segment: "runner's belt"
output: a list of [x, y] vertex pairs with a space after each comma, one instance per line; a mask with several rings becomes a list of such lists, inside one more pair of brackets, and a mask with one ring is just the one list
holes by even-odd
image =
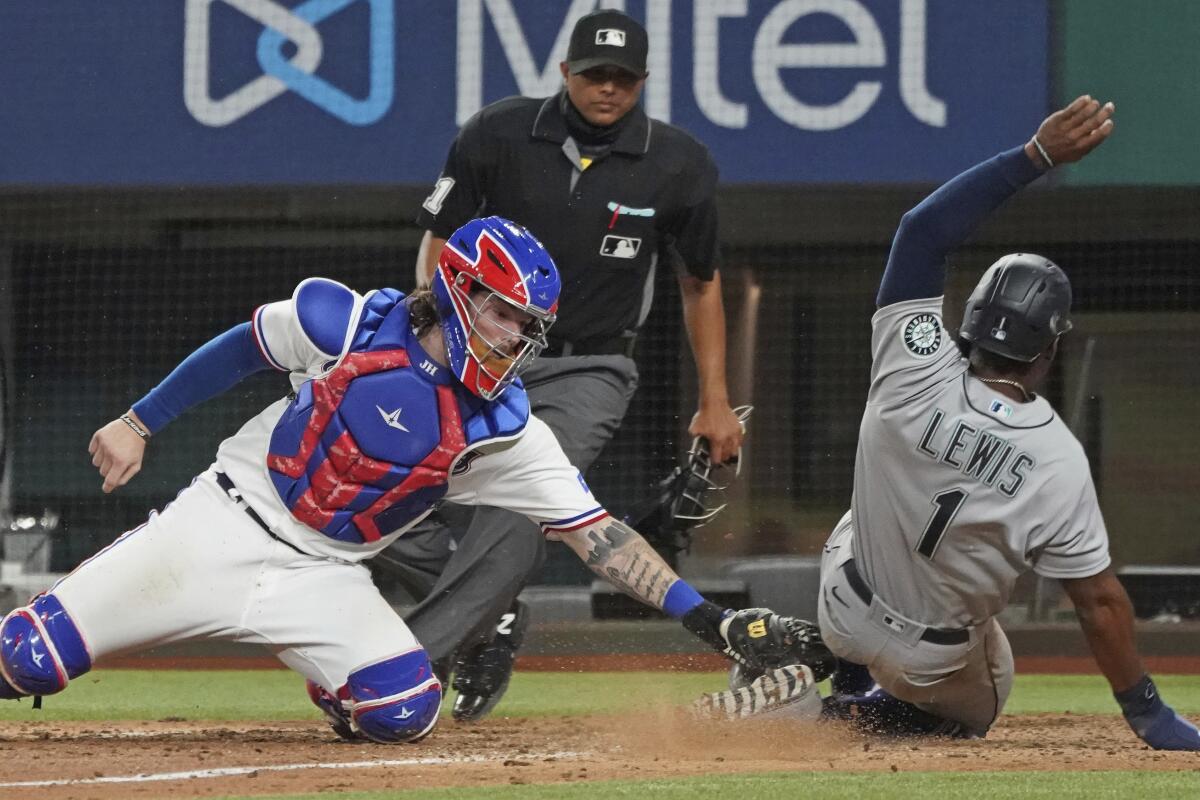
[[[943, 629], [931, 627], [926, 627], [920, 638], [924, 641], [936, 644], [949, 645], [956, 645], [965, 643], [969, 641], [970, 635], [968, 629]], [[874, 597], [874, 592], [863, 579], [855, 566], [855, 561], [852, 559], [845, 562], [843, 568], [850, 587], [863, 602], [869, 605]]]

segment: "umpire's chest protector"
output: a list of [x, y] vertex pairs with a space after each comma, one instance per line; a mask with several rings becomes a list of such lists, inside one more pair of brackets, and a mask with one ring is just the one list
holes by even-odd
[[369, 296], [348, 351], [324, 376], [304, 382], [272, 433], [266, 465], [277, 494], [296, 519], [331, 538], [352, 543], [373, 542], [419, 518], [445, 494], [453, 463], [465, 451], [490, 440], [514, 437], [524, 428], [529, 416], [528, 400], [519, 382], [509, 387], [497, 401], [487, 402], [467, 392], [448, 370], [428, 357], [412, 332], [402, 294], [384, 289]]

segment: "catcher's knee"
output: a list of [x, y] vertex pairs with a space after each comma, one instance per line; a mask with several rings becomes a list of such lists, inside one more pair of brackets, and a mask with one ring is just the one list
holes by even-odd
[[10, 699], [25, 696], [54, 694], [65, 689], [70, 680], [90, 670], [92, 661], [80, 631], [57, 598], [50, 593], [34, 598], [32, 604], [12, 610], [0, 623], [0, 698]]
[[347, 685], [350, 699], [350, 716], [355, 730], [370, 740], [381, 743], [415, 742], [428, 734], [436, 724], [441, 702], [441, 685], [423, 648], [411, 651], [361, 668], [350, 674]]

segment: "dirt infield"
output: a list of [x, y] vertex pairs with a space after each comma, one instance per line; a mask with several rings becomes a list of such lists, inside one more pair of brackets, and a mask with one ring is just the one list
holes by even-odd
[[[1064, 715], [1039, 715], [1003, 718], [986, 741], [869, 741], [838, 725], [775, 721], [731, 726], [698, 722], [667, 708], [630, 717], [492, 719], [470, 726], [444, 720], [432, 736], [419, 744], [390, 747], [337, 741], [320, 722], [209, 726], [168, 720], [118, 725], [89, 723], [0, 723], [0, 796], [7, 798], [182, 798], [239, 795], [640, 779], [754, 771], [907, 771], [1196, 769], [1193, 754], [1153, 753], [1138, 742], [1119, 718]], [[12, 785], [53, 780], [56, 785]]]

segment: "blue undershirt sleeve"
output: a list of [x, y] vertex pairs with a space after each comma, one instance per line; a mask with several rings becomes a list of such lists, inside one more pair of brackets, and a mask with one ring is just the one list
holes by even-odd
[[158, 385], [133, 405], [133, 410], [151, 432], [157, 432], [189, 408], [226, 391], [249, 375], [271, 367], [262, 355], [253, 336], [251, 324], [247, 322], [237, 326], [214, 338], [196, 350], [183, 361]]
[[669, 588], [664, 597], [663, 604], [663, 610], [669, 617], [680, 618], [690, 611], [704, 602], [704, 598], [692, 587], [682, 579], [677, 579]]
[[1004, 152], [965, 171], [943, 185], [904, 215], [897, 230], [877, 297], [878, 308], [911, 299], [938, 297], [944, 292], [946, 258], [949, 252], [961, 245], [987, 217], [1007, 199], [1042, 174], [1026, 155], [1022, 146]]

